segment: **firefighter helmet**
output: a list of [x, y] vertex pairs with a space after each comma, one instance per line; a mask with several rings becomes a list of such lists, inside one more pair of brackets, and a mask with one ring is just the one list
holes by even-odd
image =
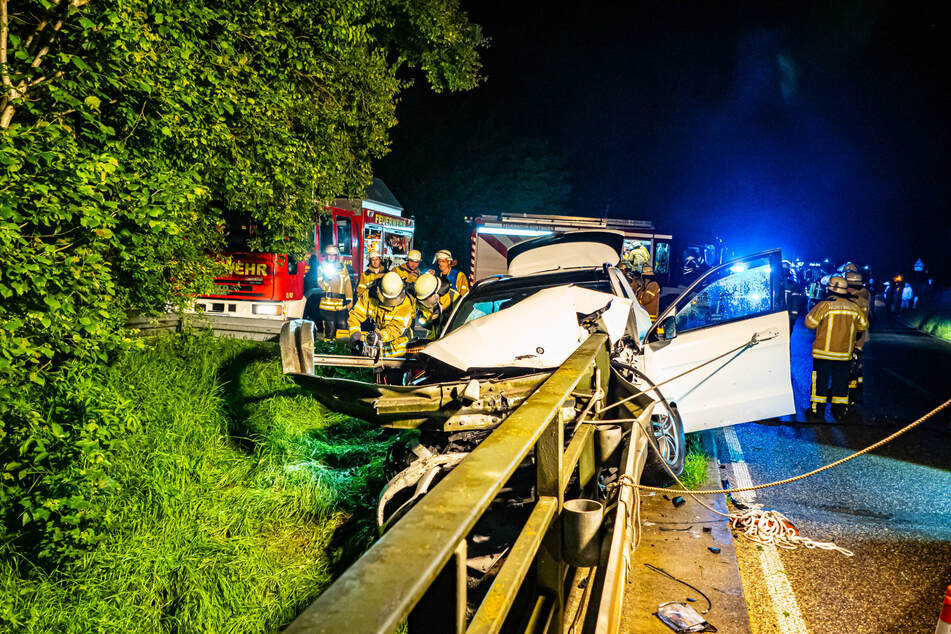
[[415, 262], [421, 262], [421, 251], [414, 249], [409, 251], [407, 258], [408, 261]]
[[863, 277], [860, 272], [854, 271], [850, 271], [846, 273], [845, 278], [849, 286], [856, 288], [861, 287], [863, 283]]
[[368, 259], [378, 258], [382, 257], [380, 252], [378, 249], [374, 248], [369, 251], [368, 255]]
[[833, 294], [840, 295], [848, 295], [848, 284], [846, 279], [837, 275], [830, 278], [828, 284], [828, 291]]
[[324, 251], [325, 255], [332, 255], [334, 256], [339, 255], [339, 250], [337, 246], [331, 244], [331, 245], [326, 246]]
[[445, 249], [437, 251], [434, 258], [433, 263], [435, 263], [439, 260], [443, 260], [452, 261], [452, 255], [450, 251]]
[[425, 300], [435, 294], [439, 286], [439, 280], [434, 274], [426, 273], [419, 277], [415, 283], [414, 290], [416, 297], [420, 300]]
[[856, 264], [850, 261], [845, 263], [842, 267], [842, 271], [845, 273], [852, 272], [857, 272], [858, 268]]
[[652, 266], [648, 265], [644, 265], [641, 269], [641, 274], [644, 276], [652, 276], [654, 275], [654, 271]]
[[390, 271], [383, 276], [380, 280], [379, 289], [380, 298], [385, 305], [390, 306], [394, 306], [399, 302], [404, 289], [404, 284], [402, 279], [395, 271]]

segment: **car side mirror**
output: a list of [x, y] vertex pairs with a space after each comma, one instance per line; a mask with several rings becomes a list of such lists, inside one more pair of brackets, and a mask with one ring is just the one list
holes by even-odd
[[661, 335], [664, 340], [673, 340], [677, 335], [676, 320], [676, 316], [672, 315], [664, 319], [659, 328]]

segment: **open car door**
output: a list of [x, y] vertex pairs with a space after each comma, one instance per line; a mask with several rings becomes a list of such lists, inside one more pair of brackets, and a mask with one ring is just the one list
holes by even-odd
[[645, 373], [656, 385], [733, 350], [730, 354], [674, 380], [660, 388], [670, 403], [676, 404], [686, 432], [770, 418], [795, 412], [790, 370], [789, 317], [784, 304], [784, 294], [781, 288], [781, 257], [779, 249], [751, 255], [713, 268], [695, 282], [662, 313], [645, 338]]

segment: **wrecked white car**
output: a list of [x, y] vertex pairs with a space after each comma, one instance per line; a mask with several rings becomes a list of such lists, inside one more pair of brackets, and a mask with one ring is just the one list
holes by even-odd
[[[373, 359], [337, 356], [314, 356], [313, 331], [307, 322], [287, 322], [281, 337], [284, 371], [329, 408], [390, 427], [419, 429], [435, 443], [436, 453], [476, 442], [518, 406], [593, 332], [606, 332], [612, 344], [611, 391], [616, 400], [660, 386], [625, 403], [623, 415], [635, 414], [650, 401], [659, 400], [651, 422], [661, 455], [652, 455], [645, 470], [645, 480], [666, 478], [663, 462], [678, 474], [683, 467], [685, 453], [684, 432], [765, 419], [795, 412], [790, 375], [789, 324], [780, 284], [781, 258], [779, 250], [754, 254], [709, 270], [651, 322], [618, 266], [623, 237], [609, 231], [579, 231], [548, 236], [517, 245], [508, 252], [508, 274], [478, 281], [455, 309], [439, 338], [422, 348], [413, 359]], [[314, 364], [406, 370], [409, 385], [387, 385], [316, 376]]]

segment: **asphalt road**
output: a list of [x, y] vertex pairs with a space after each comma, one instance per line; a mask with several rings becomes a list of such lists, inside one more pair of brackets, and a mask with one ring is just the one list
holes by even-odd
[[[819, 540], [832, 540], [855, 553], [851, 559], [833, 551], [765, 549], [738, 537], [736, 547], [753, 632], [866, 633], [933, 633], [945, 588], [951, 583], [951, 432], [948, 415], [943, 415], [871, 454], [804, 481], [756, 492], [754, 501], [784, 513], [796, 524], [801, 534]], [[893, 318], [873, 321], [872, 338], [866, 350], [866, 400], [844, 423], [806, 424], [803, 412], [808, 405], [811, 370], [811, 336], [799, 320], [792, 337], [793, 382], [799, 414], [784, 420], [740, 425], [716, 433], [722, 477], [735, 485], [746, 470], [754, 483], [772, 481], [816, 468], [877, 441], [951, 396], [951, 345], [904, 327]]]

